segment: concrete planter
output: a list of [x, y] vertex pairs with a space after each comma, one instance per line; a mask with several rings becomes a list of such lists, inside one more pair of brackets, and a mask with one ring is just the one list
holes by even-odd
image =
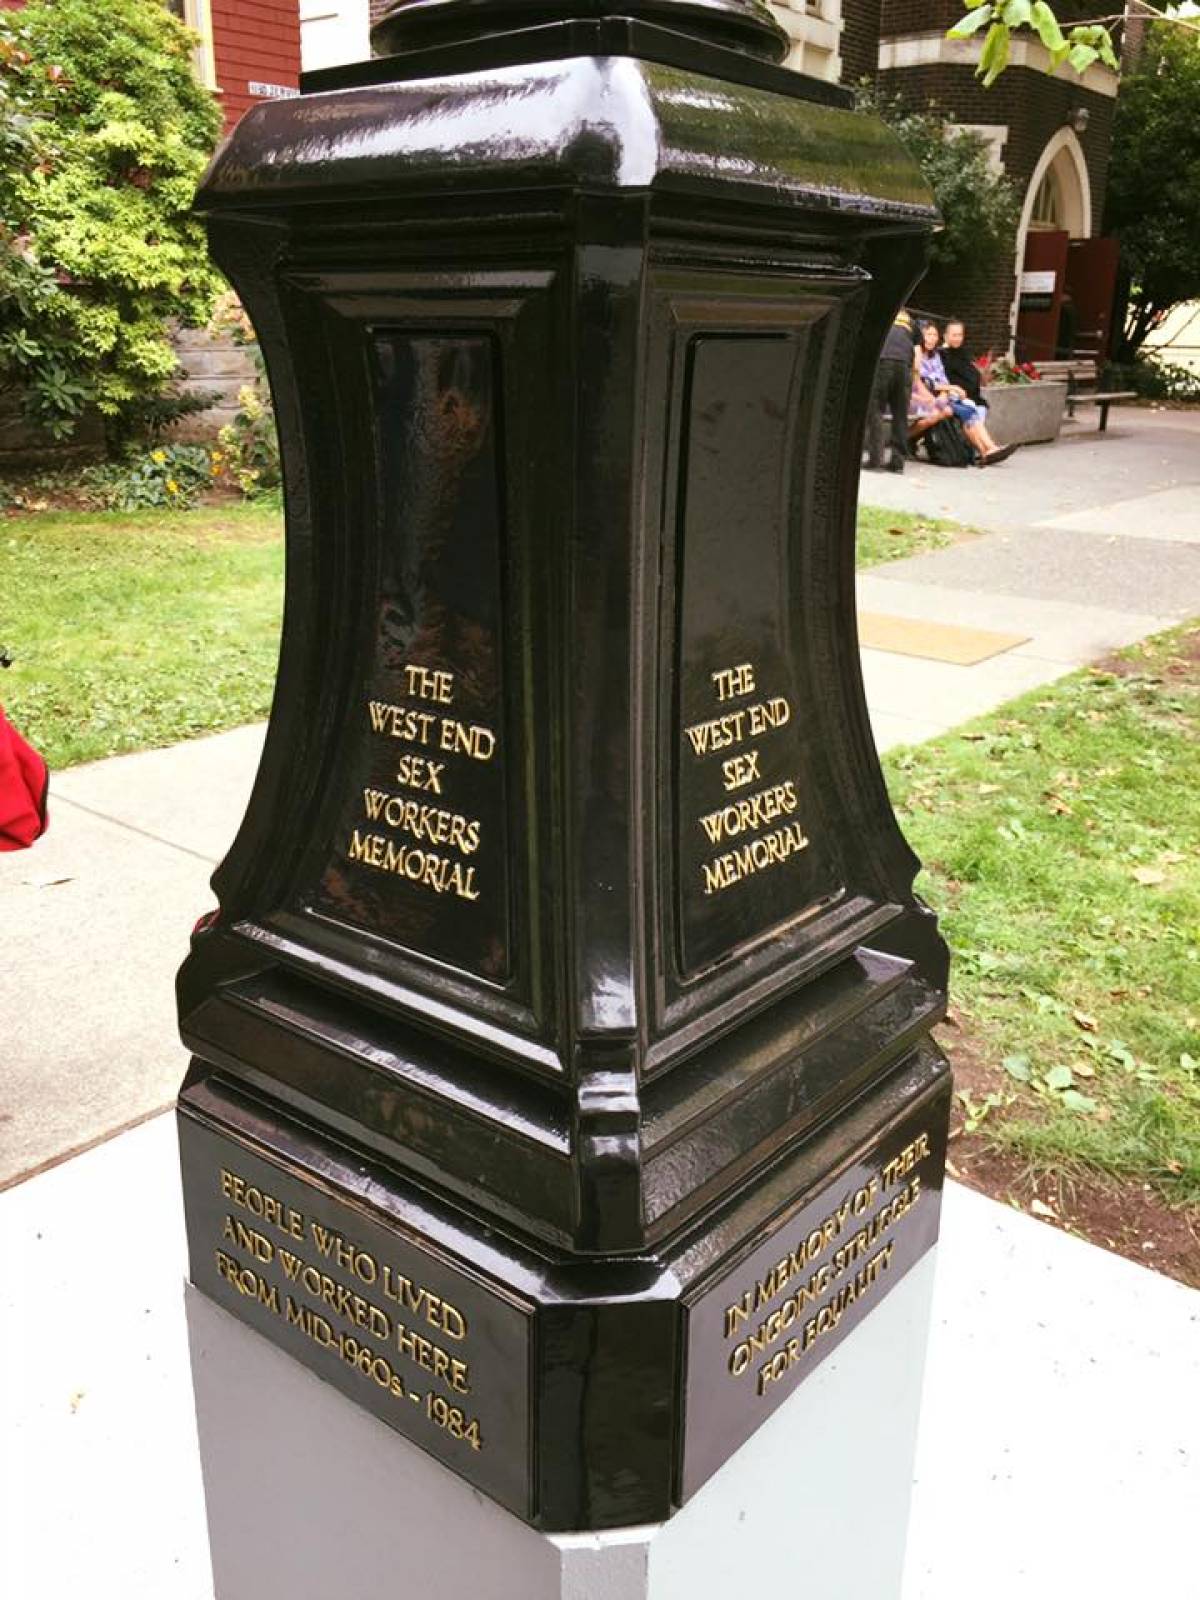
[[1067, 390], [1066, 382], [1041, 380], [1027, 384], [997, 385], [984, 386], [981, 397], [988, 408], [988, 429], [999, 444], [1023, 444], [1052, 441], [1058, 437], [1064, 416]]

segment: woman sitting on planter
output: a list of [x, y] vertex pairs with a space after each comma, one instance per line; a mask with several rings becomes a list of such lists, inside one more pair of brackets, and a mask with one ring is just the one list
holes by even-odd
[[921, 345], [915, 354], [915, 373], [929, 393], [948, 404], [953, 415], [958, 418], [969, 441], [978, 454], [981, 467], [999, 464], [1015, 452], [1017, 445], [999, 446], [986, 428], [986, 408], [968, 398], [963, 387], [950, 382], [938, 349], [941, 338], [937, 325], [928, 321], [921, 329]]
[[951, 384], [963, 389], [967, 399], [979, 406], [983, 405], [981, 392], [982, 384], [981, 374], [965, 342], [965, 325], [960, 318], [952, 318], [945, 323], [942, 347], [940, 353], [945, 373]]

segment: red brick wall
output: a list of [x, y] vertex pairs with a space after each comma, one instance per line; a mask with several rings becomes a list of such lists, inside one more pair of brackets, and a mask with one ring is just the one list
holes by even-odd
[[298, 83], [301, 62], [299, 0], [211, 0], [216, 72], [228, 130], [262, 97], [250, 93], [248, 85], [253, 81], [295, 88]]

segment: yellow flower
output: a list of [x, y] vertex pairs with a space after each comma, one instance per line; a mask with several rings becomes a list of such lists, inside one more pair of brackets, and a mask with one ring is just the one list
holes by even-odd
[[165, 463], [167, 458], [165, 450], [159, 449], [152, 452], [152, 460], [156, 463], [161, 465]]
[[179, 485], [175, 480], [169, 478], [166, 482], [166, 488], [169, 494], [175, 495], [179, 493]]

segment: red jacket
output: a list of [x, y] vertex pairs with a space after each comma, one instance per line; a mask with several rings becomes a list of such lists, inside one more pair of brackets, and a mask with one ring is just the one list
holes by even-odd
[[44, 761], [21, 737], [9, 723], [0, 708], [0, 851], [9, 851], [29, 846], [44, 832], [47, 825], [48, 770]]

